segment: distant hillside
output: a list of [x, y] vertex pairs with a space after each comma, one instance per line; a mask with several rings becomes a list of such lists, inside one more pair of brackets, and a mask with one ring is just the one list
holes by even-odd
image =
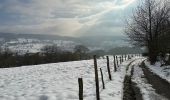
[[37, 34], [22, 34], [8, 33], [0, 33], [0, 38], [3, 38], [7, 40], [15, 39], [20, 38], [32, 39], [36, 39], [45, 40], [43, 39], [48, 40], [57, 40], [55, 39], [59, 40], [57, 39], [62, 40], [75, 40], [76, 38], [71, 37], [67, 37], [55, 35], [51, 35]]
[[62, 36], [54, 35], [50, 35], [34, 34], [21, 34], [5, 33], [0, 33], [0, 38], [4, 38], [5, 41], [9, 41], [18, 39], [19, 38], [31, 39], [46, 40], [56, 40], [71, 41], [82, 44], [89, 47], [95, 47], [104, 49], [108, 49], [119, 46], [130, 45], [128, 44], [123, 41], [123, 37], [121, 37], [115, 36], [117, 37], [111, 36], [96, 36], [86, 37], [88, 36], [84, 37], [70, 37]]
[[108, 54], [132, 54], [143, 53], [144, 51], [142, 49], [133, 47], [115, 47], [117, 48], [110, 49], [108, 52]]
[[[50, 35], [34, 34], [22, 34], [4, 33], [0, 33], [0, 41], [1, 47], [2, 47], [6, 46], [15, 51], [22, 52], [39, 52], [43, 46], [48, 45], [53, 45], [53, 44], [58, 46], [64, 50], [68, 50], [71, 51], [73, 50], [75, 45], [80, 45], [78, 44], [84, 45], [90, 49], [91, 51], [96, 50], [102, 50], [109, 51], [109, 53], [117, 53], [124, 52], [122, 53], [131, 52], [137, 52], [141, 50], [132, 49], [127, 48], [131, 45], [124, 41], [125, 37], [117, 36], [92, 36], [86, 37], [88, 36], [82, 37], [70, 37], [54, 35]], [[113, 48], [115, 49], [112, 49]]]

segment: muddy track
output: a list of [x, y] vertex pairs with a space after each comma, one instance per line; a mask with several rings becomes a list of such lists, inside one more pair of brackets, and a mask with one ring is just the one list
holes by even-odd
[[[132, 84], [131, 82], [131, 86], [135, 94], [135, 99], [138, 100], [143, 100], [143, 98], [139, 88], [136, 83], [132, 81], [132, 79], [132, 77], [131, 80]], [[133, 65], [131, 72], [131, 77], [134, 75], [134, 67]]]
[[152, 86], [158, 94], [162, 95], [163, 96], [164, 96], [170, 100], [170, 83], [169, 83], [165, 80], [161, 78], [157, 75], [152, 72], [145, 66], [144, 62], [143, 61], [140, 67], [142, 68], [142, 69], [146, 78], [147, 79], [149, 84], [152, 84]]
[[143, 100], [142, 94], [141, 93], [139, 87], [137, 87], [137, 84], [133, 82], [132, 83], [131, 85], [135, 93], [135, 96], [136, 100]]
[[[132, 82], [133, 71], [133, 67], [132, 67], [131, 74], [130, 75], [126, 75], [124, 81], [123, 96], [123, 100], [143, 100], [142, 95], [140, 92], [140, 90], [137, 86], [136, 83]], [[131, 64], [137, 60], [134, 60], [128, 64], [126, 71], [128, 70], [130, 66], [131, 66], [135, 66]]]

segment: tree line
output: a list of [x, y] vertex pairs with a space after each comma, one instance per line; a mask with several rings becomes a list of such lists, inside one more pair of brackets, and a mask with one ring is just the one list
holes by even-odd
[[26, 53], [21, 55], [20, 53], [15, 53], [11, 51], [7, 48], [3, 49], [4, 50], [0, 49], [0, 68], [5, 68], [21, 66], [26, 65], [33, 65], [49, 63], [63, 62], [72, 61], [81, 60], [90, 59], [91, 57], [88, 52], [89, 52], [89, 49], [86, 47], [82, 45], [76, 45], [73, 52], [65, 51], [61, 50], [60, 48], [55, 45], [50, 45], [52, 46], [44, 46], [41, 50], [41, 52], [35, 53]]
[[83, 60], [92, 59], [94, 54], [96, 57], [100, 57], [106, 55], [110, 55], [127, 54], [135, 54], [143, 52], [139, 49], [128, 47], [118, 47], [111, 49], [107, 51], [103, 50], [88, 50], [90, 49], [83, 45], [78, 45], [74, 47], [73, 51], [64, 51], [56, 45], [47, 45], [42, 48], [40, 52], [36, 53], [26, 53], [24, 54], [20, 52], [13, 52], [9, 49], [7, 48], [1, 49], [0, 47], [0, 68], [16, 67], [26, 65], [33, 65], [50, 63], [63, 62], [72, 61]]

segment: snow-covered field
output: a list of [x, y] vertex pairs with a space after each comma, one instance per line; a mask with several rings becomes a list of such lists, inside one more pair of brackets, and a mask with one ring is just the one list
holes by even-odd
[[[82, 77], [83, 78], [84, 88], [84, 100], [95, 100], [95, 84], [94, 71], [93, 60], [85, 60], [83, 61], [77, 61], [71, 62], [57, 63], [40, 65], [30, 66], [24, 66], [16, 68], [12, 68], [0, 69], [0, 100], [78, 100], [78, 78]], [[100, 90], [101, 100], [121, 100], [122, 96], [122, 94], [123, 82], [126, 70], [126, 66], [131, 62], [127, 61], [122, 64], [119, 69], [118, 72], [114, 72], [113, 61], [113, 57], [110, 57], [110, 64], [112, 76], [112, 81], [109, 81], [106, 64], [106, 59], [98, 59], [98, 67], [103, 69], [103, 71], [106, 88], [105, 90], [102, 89], [101, 76], [99, 71], [100, 85]]]
[[155, 65], [151, 65], [148, 61], [145, 61], [145, 65], [154, 73], [158, 75], [162, 78], [166, 80], [170, 83], [170, 66], [161, 66], [160, 62], [156, 62]]

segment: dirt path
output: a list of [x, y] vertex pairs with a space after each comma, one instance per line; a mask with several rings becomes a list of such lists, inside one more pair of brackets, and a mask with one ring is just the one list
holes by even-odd
[[152, 72], [145, 66], [144, 62], [143, 61], [140, 67], [142, 68], [142, 69], [147, 80], [149, 84], [151, 84], [154, 89], [155, 89], [156, 93], [160, 94], [160, 95], [164, 96], [170, 100], [170, 84], [168, 82], [161, 78], [157, 75]]
[[123, 100], [170, 100], [170, 85], [169, 83], [158, 76], [151, 72], [149, 70], [145, 65], [143, 61], [143, 60], [138, 59], [133, 61], [127, 66], [127, 67], [125, 79], [124, 81], [124, 85]]
[[[127, 66], [126, 75], [124, 82], [124, 95], [123, 100], [170, 100], [169, 95], [170, 89], [167, 87], [170, 85], [164, 84], [163, 84], [162, 80], [155, 76], [154, 75], [153, 73], [149, 72], [149, 70], [145, 67], [144, 66], [143, 60], [145, 59], [137, 59], [133, 61]], [[157, 90], [160, 91], [162, 92], [157, 92]], [[156, 83], [156, 87], [155, 85]], [[166, 87], [166, 91], [165, 89]]]
[[144, 100], [142, 98], [142, 94], [140, 93], [140, 89], [138, 88], [134, 82], [132, 82], [133, 70], [133, 66], [134, 68], [135, 62], [139, 59], [135, 59], [137, 60], [134, 60], [128, 64], [126, 71], [126, 75], [124, 81], [124, 87], [123, 91], [124, 89], [123, 94], [123, 100]]

